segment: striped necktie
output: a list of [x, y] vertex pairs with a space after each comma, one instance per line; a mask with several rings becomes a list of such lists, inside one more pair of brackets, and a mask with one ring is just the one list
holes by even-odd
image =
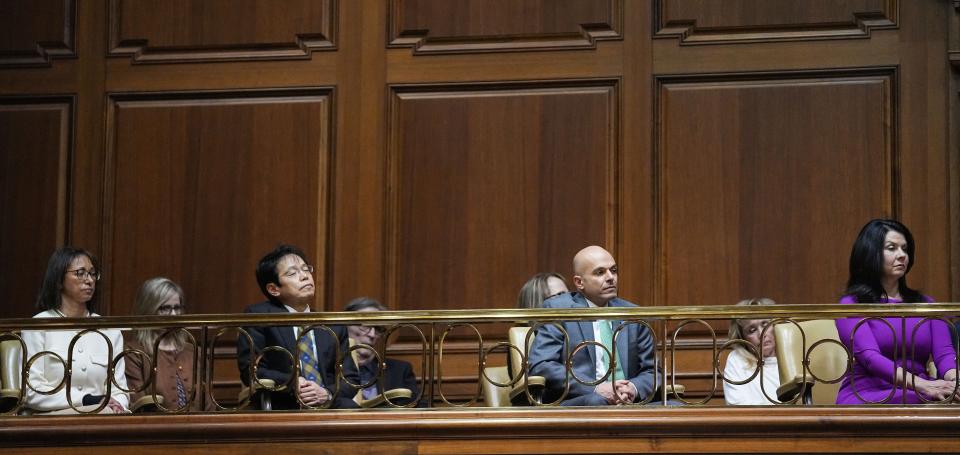
[[179, 369], [176, 373], [176, 380], [177, 402], [178, 408], [183, 408], [187, 403], [187, 399], [184, 382], [182, 378]]
[[308, 380], [316, 383], [322, 385], [322, 381], [320, 375], [318, 363], [313, 350], [310, 345], [311, 337], [310, 339], [309, 333], [305, 333], [299, 338], [298, 347], [300, 351], [300, 356], [302, 372], [302, 376]]

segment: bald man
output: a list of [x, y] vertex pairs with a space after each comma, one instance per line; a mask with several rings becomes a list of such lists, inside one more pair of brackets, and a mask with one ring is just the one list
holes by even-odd
[[[569, 392], [560, 404], [568, 406], [601, 406], [642, 401], [654, 393], [654, 338], [647, 328], [638, 324], [628, 324], [616, 339], [618, 364], [616, 374], [609, 374], [604, 381], [595, 386], [586, 385], [570, 377]], [[586, 320], [561, 322], [569, 337], [569, 350], [564, 351], [563, 334], [555, 325], [543, 325], [535, 335], [530, 354], [530, 375], [546, 377], [546, 389], [543, 402], [552, 402], [560, 397], [565, 387], [566, 376], [565, 363], [576, 346], [586, 340], [612, 344], [612, 333], [622, 321]], [[577, 253], [573, 262], [575, 291], [555, 296], [544, 302], [543, 308], [579, 308], [634, 307], [634, 303], [618, 298], [618, 270], [616, 262], [610, 253], [598, 246], [589, 246]], [[573, 357], [572, 366], [573, 373], [584, 382], [599, 380], [608, 372], [610, 363], [605, 351], [589, 344]]]

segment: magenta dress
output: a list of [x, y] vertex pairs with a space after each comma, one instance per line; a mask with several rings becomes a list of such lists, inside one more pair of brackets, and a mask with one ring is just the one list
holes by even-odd
[[[902, 318], [883, 318], [893, 327], [893, 334], [888, 326], [879, 320], [871, 320], [858, 327], [851, 347], [851, 335], [855, 326], [862, 318], [853, 317], [837, 320], [836, 324], [841, 342], [853, 352], [856, 360], [850, 373], [843, 379], [837, 398], [837, 404], [860, 404], [883, 401], [889, 404], [901, 404], [905, 402], [909, 404], [923, 403], [914, 390], [907, 390], [902, 386], [895, 386], [894, 379], [895, 367], [900, 366], [911, 373], [926, 379], [931, 379], [926, 372], [926, 361], [932, 356], [940, 379], [946, 371], [956, 368], [956, 355], [953, 345], [951, 331], [947, 324], [935, 320], [924, 323], [916, 333], [916, 339], [907, 339], [906, 354], [908, 359], [904, 361], [899, 341], [902, 340]], [[908, 337], [912, 336], [914, 329], [922, 318], [906, 318], [906, 332]], [[840, 304], [857, 304], [855, 297], [848, 295], [841, 299]], [[879, 303], [902, 303], [898, 300], [882, 299]], [[929, 303], [933, 301], [928, 296], [923, 297]], [[893, 362], [895, 352], [898, 361]], [[854, 393], [854, 388], [861, 398]]]

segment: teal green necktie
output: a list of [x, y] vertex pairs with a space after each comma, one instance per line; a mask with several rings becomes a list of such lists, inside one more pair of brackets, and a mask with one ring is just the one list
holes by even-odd
[[[610, 321], [604, 320], [598, 321], [599, 331], [597, 335], [597, 341], [606, 346], [612, 353], [613, 349], [613, 336]], [[597, 372], [598, 375], [608, 370], [610, 366], [610, 359], [608, 353], [602, 349], [596, 346], [596, 352], [600, 357], [603, 369]], [[617, 362], [616, 367], [615, 378], [618, 380], [626, 379], [621, 362]], [[609, 375], [607, 381], [613, 380]]]

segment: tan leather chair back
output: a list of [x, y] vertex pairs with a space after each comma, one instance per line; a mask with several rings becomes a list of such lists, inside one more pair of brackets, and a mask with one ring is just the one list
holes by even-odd
[[[782, 391], [794, 385], [798, 386], [804, 379], [804, 373], [802, 363], [805, 353], [818, 341], [826, 339], [840, 342], [834, 319], [804, 321], [799, 323], [805, 335], [805, 341], [797, 326], [790, 323], [779, 324], [774, 327], [774, 331]], [[848, 358], [845, 348], [830, 342], [818, 345], [810, 354], [810, 371], [820, 379], [829, 381], [840, 378], [846, 370]], [[835, 404], [840, 382], [830, 384], [817, 381], [812, 389], [812, 404]], [[805, 380], [809, 383], [813, 383], [813, 377], [808, 373]]]
[[510, 378], [508, 374], [507, 367], [488, 367], [484, 369], [486, 376], [482, 377], [482, 390], [485, 406], [492, 407], [506, 407], [513, 406], [509, 397], [511, 387], [499, 387], [487, 380], [487, 377], [494, 381], [504, 384], [509, 382]]
[[[530, 330], [530, 327], [513, 327], [509, 329], [509, 340], [511, 344], [519, 348], [521, 352], [527, 352], [524, 348], [524, 343], [527, 335]], [[513, 372], [519, 372], [522, 366], [522, 360], [521, 353], [515, 349], [511, 349], [510, 356], [511, 367]], [[533, 339], [532, 336], [527, 346], [527, 349], [532, 343]]]
[[21, 360], [22, 350], [19, 340], [5, 340], [0, 343], [0, 387], [4, 390], [19, 391], [21, 387]]

